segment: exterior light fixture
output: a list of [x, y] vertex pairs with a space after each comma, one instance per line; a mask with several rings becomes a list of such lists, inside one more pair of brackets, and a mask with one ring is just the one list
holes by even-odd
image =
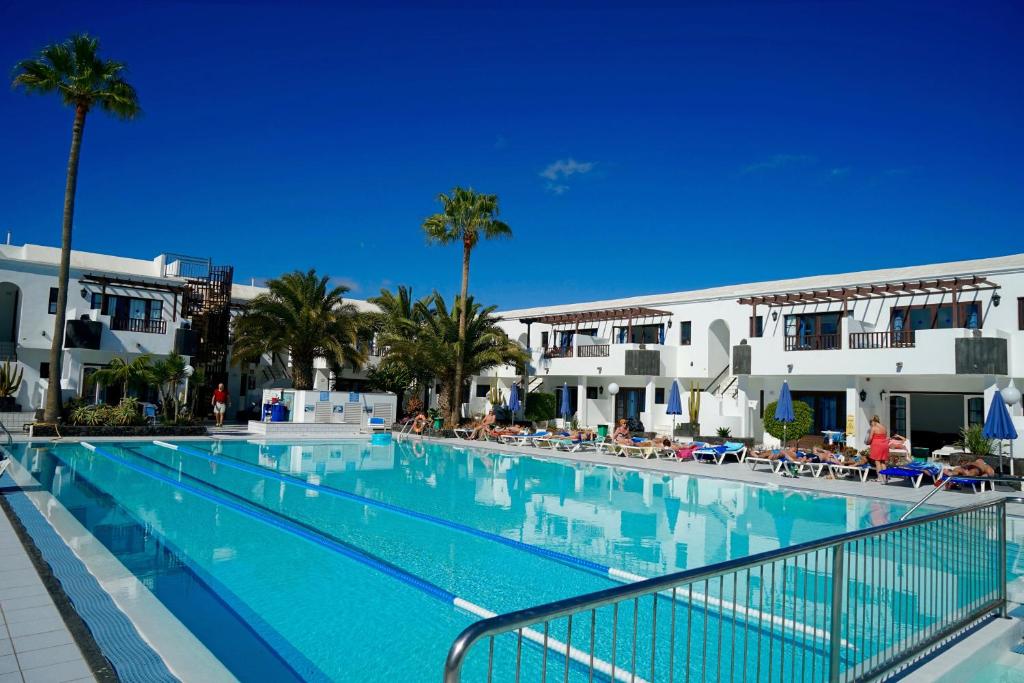
[[672, 319], [669, 319], [667, 325], [668, 328], [671, 329], [673, 324], [673, 323]]
[[792, 373], [793, 369], [793, 364], [787, 364], [787, 369], [788, 373]]
[[1009, 406], [1012, 406], [1021, 401], [1021, 391], [1017, 388], [1015, 386], [1012, 380], [1006, 388], [1002, 389], [1000, 393], [1004, 402]]
[[609, 384], [608, 389], [610, 395], [614, 397], [619, 391], [619, 386], [614, 382]]
[[1001, 295], [997, 292], [995, 293], [994, 293], [991, 300], [992, 300], [992, 305], [997, 308], [1000, 304], [1001, 300]]
[[777, 321], [778, 317], [778, 312], [777, 310], [773, 310], [771, 316], [773, 321]]
[[896, 369], [897, 373], [901, 372], [903, 368], [903, 361], [902, 363], [901, 361], [896, 363]]
[[80, 291], [81, 297], [84, 299], [88, 298], [89, 293], [87, 289], [83, 287]]
[[861, 402], [865, 402], [867, 397], [867, 393], [866, 391], [862, 389], [859, 393], [859, 397]]

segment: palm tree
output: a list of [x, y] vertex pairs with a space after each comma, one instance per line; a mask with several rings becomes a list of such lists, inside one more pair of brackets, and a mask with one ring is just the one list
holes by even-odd
[[381, 356], [379, 367], [370, 371], [371, 384], [377, 389], [395, 392], [398, 396], [398, 405], [400, 410], [404, 408], [404, 390], [414, 383], [419, 387], [429, 388], [430, 370], [420, 365], [408, 365], [403, 358], [389, 353], [385, 339], [396, 337], [414, 338], [421, 320], [420, 312], [429, 308], [429, 297], [414, 302], [411, 287], [400, 285], [395, 292], [381, 288], [380, 295], [367, 300], [379, 309], [366, 314], [367, 325]]
[[98, 40], [80, 33], [63, 42], [44, 47], [36, 57], [20, 61], [16, 66], [12, 87], [21, 88], [30, 93], [59, 94], [63, 103], [74, 108], [71, 145], [67, 169], [62, 224], [61, 254], [58, 275], [58, 298], [49, 361], [50, 370], [44, 419], [52, 423], [59, 417], [61, 408], [60, 380], [72, 240], [72, 229], [81, 143], [87, 114], [94, 106], [126, 121], [135, 118], [141, 112], [135, 89], [122, 78], [126, 67], [121, 62], [100, 59]]
[[[448, 410], [458, 402], [463, 388], [463, 377], [480, 374], [499, 365], [524, 363], [528, 357], [521, 346], [508, 338], [506, 334], [498, 325], [498, 320], [493, 314], [495, 307], [482, 308], [470, 298], [465, 313], [466, 327], [464, 344], [458, 343], [460, 321], [464, 315], [459, 299], [450, 310], [443, 297], [435, 291], [431, 297], [416, 304], [417, 314], [420, 320], [415, 336], [401, 335], [386, 335], [384, 341], [390, 348], [388, 359], [398, 359], [409, 367], [425, 368], [440, 382], [442, 389], [438, 398], [441, 411]], [[449, 424], [455, 424], [457, 420], [449, 418]]]
[[133, 386], [144, 386], [151, 381], [152, 368], [150, 364], [150, 358], [149, 354], [143, 354], [130, 361], [117, 357], [113, 358], [108, 365], [92, 374], [88, 381], [93, 382], [105, 387], [120, 384], [123, 388], [122, 396], [127, 398], [129, 389]]
[[[455, 187], [451, 195], [439, 194], [438, 199], [442, 206], [442, 211], [427, 218], [421, 225], [430, 243], [445, 244], [461, 241], [463, 248], [462, 273], [459, 301], [468, 301], [468, 291], [470, 255], [480, 238], [489, 239], [513, 236], [509, 226], [497, 219], [499, 212], [497, 195], [477, 193], [471, 188]], [[457, 343], [466, 344], [467, 311], [458, 306], [460, 312]], [[466, 373], [461, 360], [456, 368], [455, 384], [460, 386]], [[451, 407], [450, 423], [458, 423], [459, 405], [457, 400]]]
[[266, 353], [290, 356], [294, 388], [302, 390], [313, 388], [313, 367], [315, 358], [325, 358], [329, 364], [341, 367], [347, 364], [357, 366], [365, 362], [365, 352], [358, 348], [358, 337], [361, 326], [361, 316], [353, 304], [344, 302], [344, 294], [350, 290], [343, 286], [330, 287], [328, 277], [319, 277], [312, 268], [308, 272], [294, 271], [266, 283], [269, 291], [254, 298], [243, 313], [233, 321], [234, 345], [233, 362], [254, 361]]
[[162, 402], [165, 421], [169, 422], [177, 419], [181, 411], [178, 398], [178, 388], [185, 379], [187, 363], [184, 357], [175, 352], [153, 364], [150, 370], [150, 381], [159, 388]]

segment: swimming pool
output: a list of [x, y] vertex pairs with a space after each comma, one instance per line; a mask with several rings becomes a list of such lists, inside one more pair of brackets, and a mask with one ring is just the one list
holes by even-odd
[[876, 499], [815, 495], [775, 487], [487, 452], [439, 444], [384, 441], [268, 443], [223, 440], [97, 443], [94, 450], [79, 444], [14, 445], [13, 457], [160, 600], [240, 680], [436, 680], [452, 638], [480, 615], [453, 605], [453, 597], [498, 613], [617, 585], [624, 580], [692, 568], [896, 520], [908, 506]]

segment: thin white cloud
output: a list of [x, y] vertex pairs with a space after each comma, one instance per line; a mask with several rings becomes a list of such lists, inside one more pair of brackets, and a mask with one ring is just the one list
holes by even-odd
[[555, 160], [538, 174], [547, 180], [545, 190], [559, 196], [565, 193], [571, 188], [565, 181], [569, 177], [588, 173], [594, 169], [596, 162], [581, 162], [571, 158]]
[[776, 154], [767, 160], [749, 164], [742, 169], [742, 174], [747, 174], [775, 170], [788, 167], [813, 165], [817, 161], [815, 157], [810, 155], [796, 154]]
[[555, 181], [569, 177], [576, 174], [584, 174], [590, 172], [595, 166], [595, 162], [579, 162], [572, 158], [562, 160], [558, 160], [548, 165], [539, 175], [551, 181]]
[[836, 178], [848, 175], [850, 171], [850, 167], [837, 167], [831, 169], [829, 173], [830, 177]]

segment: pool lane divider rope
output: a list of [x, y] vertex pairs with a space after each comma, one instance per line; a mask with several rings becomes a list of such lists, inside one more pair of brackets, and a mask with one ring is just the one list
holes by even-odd
[[[283, 516], [266, 513], [254, 508], [253, 504], [244, 505], [200, 489], [183, 482], [140, 466], [83, 440], [80, 445], [90, 451], [134, 472], [157, 480], [214, 504], [224, 507], [334, 552], [399, 581], [438, 600], [481, 618], [493, 618], [497, 613], [464, 599], [437, 585], [368, 552], [341, 540], [304, 527], [301, 523]], [[604, 674], [625, 682], [648, 683], [644, 679], [630, 676], [606, 662], [554, 638], [529, 628], [521, 630], [523, 637], [564, 657], [567, 655], [578, 664], [591, 667]], [[164, 464], [146, 457], [136, 455], [151, 462], [172, 469]], [[186, 473], [180, 473], [190, 478], [197, 479]]]
[[[419, 520], [488, 540], [570, 566], [594, 572], [612, 579], [620, 583], [631, 583], [647, 580], [648, 577], [610, 567], [591, 561], [508, 538], [459, 523], [331, 487], [316, 484], [260, 466], [243, 462], [235, 458], [222, 456], [197, 448], [155, 440], [153, 444], [224, 466], [312, 491], [389, 511], [410, 518]], [[681, 602], [693, 600], [703, 601], [710, 608], [721, 608], [752, 622], [756, 620], [759, 624], [768, 623], [781, 629], [784, 634], [788, 630], [828, 642], [831, 637], [828, 631], [777, 615], [769, 614], [731, 601], [696, 592], [684, 598], [677, 593], [675, 600]], [[669, 600], [673, 600], [671, 591], [665, 591], [660, 594]], [[841, 643], [847, 647], [853, 647], [845, 638]]]

